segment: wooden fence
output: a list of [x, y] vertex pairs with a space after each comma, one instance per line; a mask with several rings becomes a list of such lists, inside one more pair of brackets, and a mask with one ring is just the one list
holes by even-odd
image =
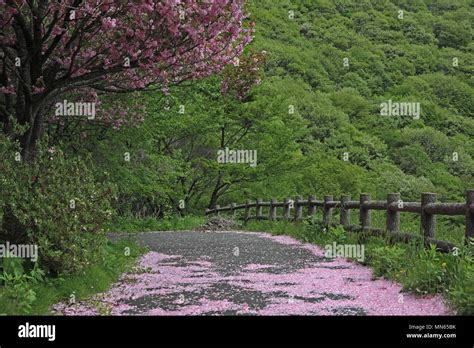
[[[465, 242], [469, 243], [470, 239], [474, 237], [474, 190], [466, 190], [466, 201], [462, 203], [441, 203], [436, 201], [436, 193], [422, 193], [420, 202], [405, 202], [401, 200], [399, 193], [391, 193], [387, 195], [387, 200], [371, 200], [370, 194], [361, 194], [358, 201], [352, 201], [350, 195], [342, 195], [340, 200], [334, 200], [332, 196], [328, 195], [322, 200], [317, 200], [314, 195], [310, 195], [306, 201], [299, 195], [294, 201], [287, 198], [282, 202], [273, 199], [269, 202], [265, 202], [260, 199], [237, 205], [233, 203], [225, 207], [216, 206], [212, 209], [206, 209], [206, 215], [215, 214], [226, 211], [233, 215], [240, 209], [244, 209], [243, 220], [247, 221], [253, 218], [259, 220], [288, 220], [297, 221], [303, 219], [303, 208], [306, 207], [307, 216], [311, 216], [317, 213], [319, 207], [322, 211], [322, 219], [325, 226], [336, 225], [331, 221], [334, 209], [340, 209], [340, 223], [348, 231], [363, 231], [375, 235], [383, 235], [393, 239], [407, 242], [414, 239], [422, 239], [426, 245], [434, 244], [442, 251], [448, 252], [455, 248], [456, 244], [446, 241], [435, 239], [436, 221], [436, 215], [460, 215], [465, 216]], [[400, 232], [400, 212], [416, 213], [420, 215], [420, 223], [421, 235]], [[371, 210], [380, 210], [386, 212], [386, 229], [371, 228]], [[351, 209], [359, 209], [359, 225], [351, 225]], [[283, 216], [277, 216], [277, 208], [283, 208]], [[264, 216], [263, 207], [268, 207], [268, 213]], [[255, 214], [251, 214], [251, 208], [255, 208]]]

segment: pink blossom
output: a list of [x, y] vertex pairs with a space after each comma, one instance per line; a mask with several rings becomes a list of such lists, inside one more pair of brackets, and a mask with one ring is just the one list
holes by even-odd
[[[368, 268], [341, 258], [309, 262], [301, 267], [289, 272], [273, 272], [279, 268], [280, 264], [249, 264], [232, 274], [221, 274], [217, 265], [209, 256], [196, 260], [188, 260], [181, 255], [171, 255], [155, 252], [150, 252], [141, 257], [134, 272], [125, 273], [110, 290], [86, 300], [74, 304], [60, 303], [53, 306], [52, 311], [65, 315], [99, 315], [95, 303], [100, 302], [102, 307], [108, 307], [112, 315], [142, 314], [147, 315], [192, 315], [234, 313], [239, 314], [276, 315], [453, 315], [453, 311], [445, 305], [440, 296], [417, 297], [410, 294], [401, 292], [401, 285], [384, 279], [373, 280], [372, 271]], [[296, 256], [305, 250], [320, 259], [325, 252], [315, 245], [303, 244], [289, 237], [274, 236], [264, 233], [239, 232], [253, 235], [257, 238], [264, 238], [294, 249]], [[223, 284], [237, 293], [259, 294], [266, 301], [258, 308], [252, 307], [252, 303], [232, 301], [232, 296], [225, 298], [216, 298], [214, 290]], [[156, 299], [150, 302], [151, 308], [140, 308], [138, 304], [147, 302], [147, 299]], [[162, 304], [173, 299], [174, 307], [168, 308]], [[217, 232], [226, 234], [237, 232]], [[168, 299], [162, 303], [159, 299]]]
[[[54, 76], [49, 75], [44, 87], [48, 92], [39, 98], [55, 96], [62, 101], [67, 95], [84, 95], [95, 89], [112, 91], [131, 92], [152, 87], [163, 88], [163, 93], [167, 94], [169, 86], [183, 81], [205, 77], [219, 72], [237, 56], [242, 53], [253, 31], [252, 27], [246, 28], [243, 24], [246, 17], [243, 0], [216, 0], [212, 1], [190, 0], [158, 0], [106, 1], [86, 0], [78, 3], [72, 19], [68, 1], [49, 1], [46, 6], [38, 8], [35, 14], [41, 21], [44, 30], [31, 49], [44, 54], [44, 62], [37, 66], [39, 76], [54, 71]], [[32, 23], [32, 12], [22, 10], [30, 7], [26, 0], [0, 2], [1, 46], [19, 47], [13, 24], [13, 15], [19, 15], [25, 23]], [[12, 94], [20, 84], [14, 65], [6, 69], [8, 86], [0, 86], [1, 93]], [[17, 100], [19, 108], [12, 107], [13, 112], [18, 112], [18, 118], [24, 113], [20, 106], [25, 104], [24, 100]], [[114, 118], [105, 115], [106, 111], [101, 109], [102, 114], [93, 122], [101, 122]], [[30, 85], [32, 92], [38, 94], [44, 91], [42, 87]], [[184, 19], [179, 16], [179, 9], [185, 9]], [[64, 90], [64, 85], [75, 86], [73, 90]], [[40, 105], [50, 105], [56, 101], [48, 100]], [[26, 52], [32, 57], [37, 52]], [[119, 123], [110, 122], [115, 128]], [[29, 37], [36, 38], [32, 31]], [[135, 117], [128, 114], [127, 119]]]

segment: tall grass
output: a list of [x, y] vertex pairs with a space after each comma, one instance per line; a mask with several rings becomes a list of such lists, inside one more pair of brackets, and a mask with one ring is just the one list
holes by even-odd
[[105, 227], [108, 232], [138, 232], [161, 231], [191, 230], [200, 226], [205, 222], [205, 216], [188, 215], [183, 217], [174, 216], [161, 219], [157, 219], [152, 217], [139, 219], [129, 216], [121, 217], [117, 217]]

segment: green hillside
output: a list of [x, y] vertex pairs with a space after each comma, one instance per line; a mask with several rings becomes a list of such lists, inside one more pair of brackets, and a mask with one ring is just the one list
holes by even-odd
[[[445, 199], [457, 199], [462, 197], [464, 189], [473, 186], [474, 157], [474, 92], [472, 86], [473, 57], [472, 52], [471, 27], [473, 12], [467, 1], [388, 1], [278, 1], [260, 1], [253, 3], [252, 12], [257, 24], [257, 33], [254, 47], [269, 52], [265, 84], [269, 88], [276, 85], [282, 94], [294, 100], [297, 117], [304, 119], [309, 131], [302, 148], [305, 163], [310, 162], [309, 169], [294, 169], [300, 178], [294, 182], [300, 192], [308, 184], [316, 180], [314, 187], [320, 194], [363, 190], [382, 195], [390, 191], [399, 191], [407, 198], [418, 198], [421, 191], [435, 191]], [[380, 116], [380, 104], [389, 100], [420, 103], [421, 111], [419, 119], [408, 116]], [[344, 163], [344, 151], [348, 159], [348, 163]], [[258, 98], [260, 91], [256, 91], [253, 98]]]

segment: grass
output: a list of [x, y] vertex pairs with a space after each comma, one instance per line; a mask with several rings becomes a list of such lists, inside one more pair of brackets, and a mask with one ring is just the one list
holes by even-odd
[[[465, 220], [464, 216], [448, 216], [436, 215], [437, 222], [436, 225], [435, 238], [441, 240], [452, 242], [459, 245], [462, 245], [464, 238], [464, 227]], [[400, 212], [400, 231], [413, 234], [421, 235], [420, 226], [420, 218], [419, 214], [404, 212]], [[372, 211], [372, 227], [385, 229], [386, 224], [386, 213], [383, 211]], [[353, 224], [357, 224], [357, 222], [352, 222]]]
[[[450, 216], [436, 215], [436, 225], [435, 238], [439, 240], [445, 240], [461, 246], [464, 242], [465, 216]], [[420, 218], [419, 214], [406, 212], [400, 212], [400, 231], [406, 233], [421, 235], [420, 226]], [[386, 225], [386, 215], [385, 211], [371, 210], [371, 227], [385, 229]], [[287, 223], [283, 221], [278, 221], [279, 226], [274, 226], [273, 229], [283, 229], [287, 228], [291, 231], [295, 225], [293, 222]], [[359, 225], [359, 211], [355, 209], [351, 211], [351, 224], [355, 225]], [[332, 221], [339, 221], [339, 213], [335, 208]], [[237, 217], [243, 217], [243, 213], [240, 209], [237, 213]], [[267, 215], [269, 212], [264, 209], [263, 216]], [[248, 223], [254, 224], [257, 221], [252, 220]], [[321, 214], [319, 210], [317, 214]], [[265, 225], [265, 221], [263, 221], [263, 225]], [[256, 225], [258, 229], [258, 221]], [[279, 231], [271, 231], [276, 233]]]
[[152, 217], [140, 219], [129, 216], [116, 218], [105, 227], [108, 232], [138, 232], [161, 231], [191, 230], [198, 227], [203, 224], [205, 220], [204, 216], [187, 215], [183, 217], [173, 216], [168, 218], [160, 219], [152, 218]]
[[94, 294], [108, 290], [111, 285], [118, 279], [120, 275], [130, 269], [134, 264], [137, 258], [144, 250], [140, 247], [131, 239], [124, 239], [114, 242], [110, 242], [106, 245], [103, 258], [101, 262], [90, 267], [82, 274], [76, 275], [65, 276], [53, 279], [47, 278], [37, 283], [29, 286], [29, 290], [33, 291], [35, 295], [35, 300], [27, 306], [20, 307], [21, 303], [13, 297], [4, 287], [0, 287], [0, 314], [7, 315], [18, 315], [22, 314], [33, 315], [45, 315], [49, 314], [49, 309], [51, 305], [71, 298], [72, 294], [76, 300], [82, 300]]
[[411, 243], [396, 243], [390, 244], [385, 238], [372, 236], [364, 233], [353, 233], [347, 232], [340, 226], [331, 228], [323, 233], [324, 226], [320, 220], [313, 218], [296, 223], [281, 221], [272, 222], [266, 221], [249, 221], [242, 229], [252, 231], [264, 231], [279, 235], [285, 234], [302, 241], [319, 245], [323, 247], [334, 242], [338, 244], [363, 244], [365, 249], [365, 259], [360, 263], [372, 267], [374, 277], [382, 277], [394, 280], [400, 283], [405, 291], [421, 296], [431, 294], [442, 294], [458, 315], [474, 315], [474, 265], [471, 251], [462, 246], [457, 254], [451, 253], [447, 254], [436, 251], [434, 247], [427, 249], [415, 242]]

